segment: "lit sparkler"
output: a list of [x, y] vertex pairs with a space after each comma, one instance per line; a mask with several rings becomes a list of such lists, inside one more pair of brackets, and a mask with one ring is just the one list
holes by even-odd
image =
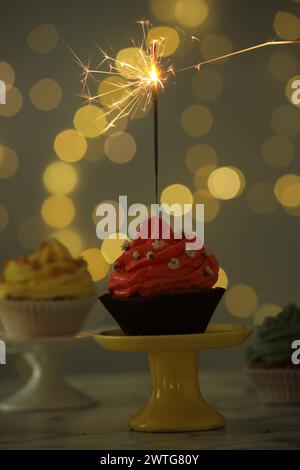
[[[138, 22], [141, 26], [143, 34], [141, 43], [138, 47], [133, 43], [136, 54], [128, 60], [118, 56], [116, 58], [110, 57], [104, 50], [99, 49], [103, 57], [101, 61], [94, 69], [90, 68], [90, 64], [85, 65], [72, 50], [75, 59], [82, 69], [83, 97], [90, 103], [98, 103], [102, 105], [104, 99], [106, 103], [106, 109], [105, 116], [108, 123], [103, 133], [116, 125], [117, 121], [125, 117], [133, 118], [140, 109], [146, 111], [153, 104], [154, 120], [154, 138], [155, 184], [156, 202], [158, 202], [158, 155], [159, 151], [158, 100], [159, 90], [163, 88], [170, 75], [175, 75], [175, 69], [168, 61], [163, 60], [164, 50], [167, 39], [162, 37], [149, 43], [148, 38], [150, 22], [143, 20]], [[271, 46], [300, 44], [300, 41], [292, 40], [270, 40], [255, 45], [187, 66], [176, 71], [178, 73], [194, 69], [199, 71], [202, 66]], [[105, 75], [112, 77], [120, 77], [122, 81], [111, 80], [111, 88], [103, 93], [99, 92], [95, 94], [91, 93], [90, 81], [99, 91], [99, 85]], [[107, 103], [106, 97], [111, 97], [110, 104]], [[191, 36], [192, 41], [201, 39]]]

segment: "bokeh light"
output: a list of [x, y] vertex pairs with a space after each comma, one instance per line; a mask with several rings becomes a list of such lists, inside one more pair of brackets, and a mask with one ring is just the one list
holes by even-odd
[[75, 169], [72, 165], [62, 162], [54, 162], [46, 167], [43, 176], [43, 182], [46, 188], [50, 193], [63, 195], [69, 193], [73, 190], [77, 183], [78, 178], [77, 173]]
[[0, 232], [3, 232], [7, 227], [9, 221], [9, 217], [8, 212], [6, 208], [3, 204], [0, 203]]
[[48, 78], [45, 78], [38, 81], [30, 90], [29, 95], [32, 102], [35, 107], [41, 110], [46, 111], [50, 111], [56, 108], [60, 103], [62, 99], [63, 94], [60, 85], [56, 81]]
[[81, 257], [87, 262], [88, 268], [94, 282], [97, 282], [105, 278], [109, 271], [109, 264], [105, 260], [100, 249], [95, 248], [91, 248], [86, 250], [81, 253]]
[[71, 129], [66, 129], [58, 134], [55, 139], [54, 144], [54, 149], [57, 155], [60, 159], [70, 163], [78, 161], [83, 158], [86, 152], [87, 148], [87, 143], [85, 137], [79, 132], [75, 130]]
[[60, 229], [66, 227], [71, 224], [74, 218], [75, 214], [75, 208], [73, 203], [71, 199], [66, 196], [60, 195], [51, 196], [45, 200], [42, 206], [41, 212], [43, 219], [49, 226]]
[[282, 105], [277, 108], [273, 113], [271, 119], [271, 125], [275, 132], [281, 135], [289, 137], [297, 135], [300, 131], [300, 112], [297, 108], [293, 106], [288, 104], [289, 105]]
[[24, 219], [20, 222], [17, 233], [18, 238], [22, 246], [27, 250], [33, 250], [37, 248], [44, 240], [48, 239], [50, 235], [49, 229], [44, 223], [40, 217], [32, 216]]
[[115, 163], [120, 164], [124, 164], [129, 162], [133, 158], [135, 154], [137, 149], [135, 139], [129, 134], [125, 132], [118, 132], [109, 136], [106, 140], [104, 145], [104, 149], [107, 156], [109, 160]]
[[281, 307], [275, 304], [271, 303], [265, 303], [260, 306], [257, 311], [255, 316], [254, 323], [257, 325], [261, 325], [266, 317], [275, 317], [282, 311]]
[[[200, 50], [202, 54], [204, 60], [207, 60], [227, 54], [231, 53], [233, 49], [232, 42], [227, 38], [223, 36], [217, 34], [213, 34], [209, 33], [204, 36], [200, 43]], [[218, 61], [217, 64], [224, 62], [222, 61]]]
[[175, 14], [176, 18], [180, 24], [188, 28], [195, 28], [203, 24], [207, 18], [208, 14], [208, 7], [206, 3], [202, 0], [177, 0], [175, 7]]
[[285, 82], [291, 78], [291, 76], [295, 75], [300, 72], [300, 65], [296, 58], [290, 53], [282, 50], [276, 50], [271, 54], [268, 65], [269, 72], [272, 78], [276, 80], [281, 82]]
[[215, 169], [217, 165], [218, 159], [216, 152], [213, 147], [209, 146], [210, 145], [200, 143], [192, 146], [188, 150], [185, 159], [186, 165], [190, 172], [196, 174], [200, 176], [204, 176], [208, 175]]
[[[300, 108], [300, 103], [296, 104], [297, 103], [293, 103], [293, 96], [297, 96], [296, 97], [298, 101], [300, 97], [299, 89], [300, 79], [300, 74], [293, 76], [287, 83], [285, 91], [286, 96], [290, 103], [297, 107], [299, 110]], [[299, 82], [295, 84], [298, 86], [295, 89], [293, 85], [295, 82]], [[296, 91], [296, 95], [294, 95], [295, 93]]]
[[163, 189], [161, 196], [161, 204], [165, 204], [171, 206], [175, 204], [180, 206], [174, 211], [170, 211], [166, 206], [165, 211], [170, 214], [177, 216], [181, 216], [189, 210], [184, 208], [184, 205], [193, 204], [193, 197], [192, 193], [189, 188], [181, 184], [173, 184]]
[[176, 19], [175, 16], [175, 7], [177, 0], [151, 0], [150, 5], [151, 10], [154, 16], [158, 19], [164, 22], [172, 22]]
[[274, 192], [277, 199], [283, 206], [290, 207], [296, 207], [300, 205], [300, 176], [293, 174], [288, 174], [279, 178], [275, 183]]
[[7, 91], [6, 96], [6, 104], [1, 104], [0, 107], [0, 116], [5, 117], [12, 117], [16, 115], [21, 109], [23, 105], [23, 98], [21, 93], [19, 89], [14, 86], [13, 86]]
[[28, 34], [27, 39], [27, 44], [34, 52], [39, 53], [48, 53], [55, 49], [59, 41], [59, 36], [57, 30], [55, 26], [51, 24], [44, 24], [37, 27]]
[[[194, 202], [194, 204], [204, 204], [204, 217], [205, 223], [207, 223], [213, 221], [218, 215], [220, 211], [220, 204], [219, 200], [213, 197], [210, 192], [206, 189], [200, 189], [193, 194]], [[193, 216], [195, 219], [196, 215], [195, 210]]]
[[247, 197], [247, 201], [251, 210], [255, 213], [261, 215], [266, 215], [270, 214], [274, 212], [278, 206], [278, 203], [274, 195], [274, 189], [272, 184], [265, 182], [260, 182], [251, 187], [248, 192]]
[[73, 119], [74, 126], [78, 132], [89, 138], [93, 138], [97, 137], [103, 133], [107, 126], [107, 122], [105, 114], [103, 110], [97, 106], [88, 104], [82, 107], [77, 110], [74, 116], [74, 121]]
[[99, 98], [102, 104], [109, 107], [116, 105], [119, 101], [125, 98], [131, 91], [128, 85], [128, 81], [124, 78], [117, 75], [115, 76], [110, 76], [100, 82], [98, 89]]
[[240, 194], [241, 184], [241, 180], [240, 175], [238, 171], [232, 167], [220, 167], [213, 171], [210, 175], [208, 179], [208, 187], [210, 191], [213, 196], [219, 199], [227, 200], [232, 199]]
[[116, 58], [116, 67], [120, 75], [128, 79], [138, 79], [142, 75], [144, 75], [145, 67], [146, 65], [150, 66], [149, 58], [143, 50], [135, 47], [131, 47], [119, 51]]
[[223, 90], [223, 80], [221, 76], [217, 71], [212, 68], [207, 68], [196, 72], [192, 80], [192, 91], [195, 97], [200, 99], [205, 102], [213, 101], [217, 99], [221, 94]]
[[258, 297], [254, 289], [244, 284], [238, 284], [228, 290], [225, 296], [225, 303], [226, 307], [231, 314], [236, 317], [243, 318], [249, 317], [255, 313], [257, 309], [258, 303]]
[[284, 40], [295, 40], [300, 38], [300, 21], [298, 17], [292, 14], [287, 12], [279, 11], [276, 15], [274, 19], [274, 29], [279, 37]]
[[204, 106], [200, 105], [192, 105], [185, 109], [181, 117], [181, 125], [185, 133], [193, 137], [202, 137], [208, 134], [213, 124], [213, 118], [212, 114], [208, 108]]
[[229, 282], [228, 277], [226, 273], [223, 268], [220, 267], [219, 270], [219, 275], [217, 283], [213, 286], [216, 287], [221, 287], [225, 289], [227, 289], [228, 285]]
[[9, 147], [3, 146], [0, 145], [0, 179], [7, 179], [13, 176], [17, 171], [19, 167], [19, 159], [15, 151]]
[[159, 46], [157, 51], [159, 56], [163, 57], [167, 57], [175, 53], [180, 43], [180, 39], [179, 34], [177, 30], [173, 28], [163, 26], [161, 27], [154, 27], [149, 30], [147, 40], [148, 45], [150, 48], [153, 41], [157, 41]]
[[262, 147], [262, 156], [265, 162], [270, 166], [279, 168], [288, 165], [292, 160], [294, 156], [295, 152], [294, 147], [292, 143], [288, 138], [282, 136], [274, 135], [265, 140]]
[[4, 61], [0, 61], [0, 79], [4, 81], [6, 87], [6, 91], [7, 91], [13, 86], [15, 79], [15, 74], [13, 69], [11, 65], [8, 63]]
[[287, 214], [293, 217], [300, 217], [300, 205], [293, 207], [289, 207], [283, 206], [283, 208]]
[[119, 233], [115, 233], [117, 234], [112, 234], [102, 242], [101, 251], [102, 254], [105, 261], [110, 264], [114, 263], [117, 258], [122, 254], [122, 246], [125, 240], [129, 240], [129, 239], [125, 234]]
[[78, 257], [80, 254], [82, 250], [82, 242], [79, 234], [72, 230], [65, 229], [67, 230], [61, 230], [54, 233], [53, 236], [60, 241], [63, 245], [67, 247], [73, 257]]

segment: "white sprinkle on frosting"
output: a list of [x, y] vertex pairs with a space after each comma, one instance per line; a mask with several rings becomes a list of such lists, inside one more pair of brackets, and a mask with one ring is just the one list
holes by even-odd
[[132, 245], [132, 244], [129, 240], [125, 240], [122, 245], [121, 247], [122, 251], [126, 251], [130, 250], [130, 249]]
[[196, 251], [192, 250], [188, 250], [187, 249], [186, 254], [189, 258], [195, 258], [196, 254]]
[[146, 254], [146, 259], [150, 260], [155, 259], [155, 256], [153, 252], [152, 251], [148, 251]]
[[178, 269], [180, 267], [180, 263], [178, 258], [171, 257], [170, 262], [168, 264], [169, 269], [174, 270]]
[[141, 256], [139, 252], [137, 250], [133, 252], [132, 257], [135, 261], [136, 260], [140, 259]]
[[164, 247], [165, 243], [163, 240], [154, 240], [152, 243], [152, 247], [157, 250], [158, 250]]
[[213, 274], [213, 271], [211, 267], [209, 266], [208, 265], [205, 269], [205, 275], [208, 276]]

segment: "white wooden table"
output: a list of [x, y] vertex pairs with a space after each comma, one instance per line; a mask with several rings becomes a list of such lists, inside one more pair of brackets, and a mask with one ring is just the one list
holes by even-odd
[[[149, 391], [149, 377], [145, 374], [124, 374], [72, 377], [71, 382], [100, 401], [98, 407], [80, 411], [41, 413], [0, 413], [0, 449], [88, 449], [109, 450], [124, 449], [128, 450], [141, 449], [164, 449], [168, 450], [187, 449], [300, 449], [300, 408], [278, 407], [267, 407], [260, 404], [256, 393], [242, 371], [236, 372], [203, 372], [201, 379], [201, 388], [204, 396], [224, 414], [227, 428], [213, 431], [188, 433], [156, 434], [130, 432], [127, 426], [129, 419], [145, 401]], [[1, 395], [12, 389], [13, 383], [1, 383]]]

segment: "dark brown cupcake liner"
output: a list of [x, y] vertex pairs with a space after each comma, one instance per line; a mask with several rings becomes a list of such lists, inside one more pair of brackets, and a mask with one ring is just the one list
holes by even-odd
[[135, 296], [127, 298], [120, 298], [108, 293], [99, 298], [102, 303], [121, 328], [124, 334], [131, 336], [142, 335], [164, 335], [187, 334], [195, 334], [205, 332], [213, 314], [225, 291], [223, 288], [210, 288], [212, 289], [194, 290], [162, 294], [148, 298], [143, 298], [139, 296]]

